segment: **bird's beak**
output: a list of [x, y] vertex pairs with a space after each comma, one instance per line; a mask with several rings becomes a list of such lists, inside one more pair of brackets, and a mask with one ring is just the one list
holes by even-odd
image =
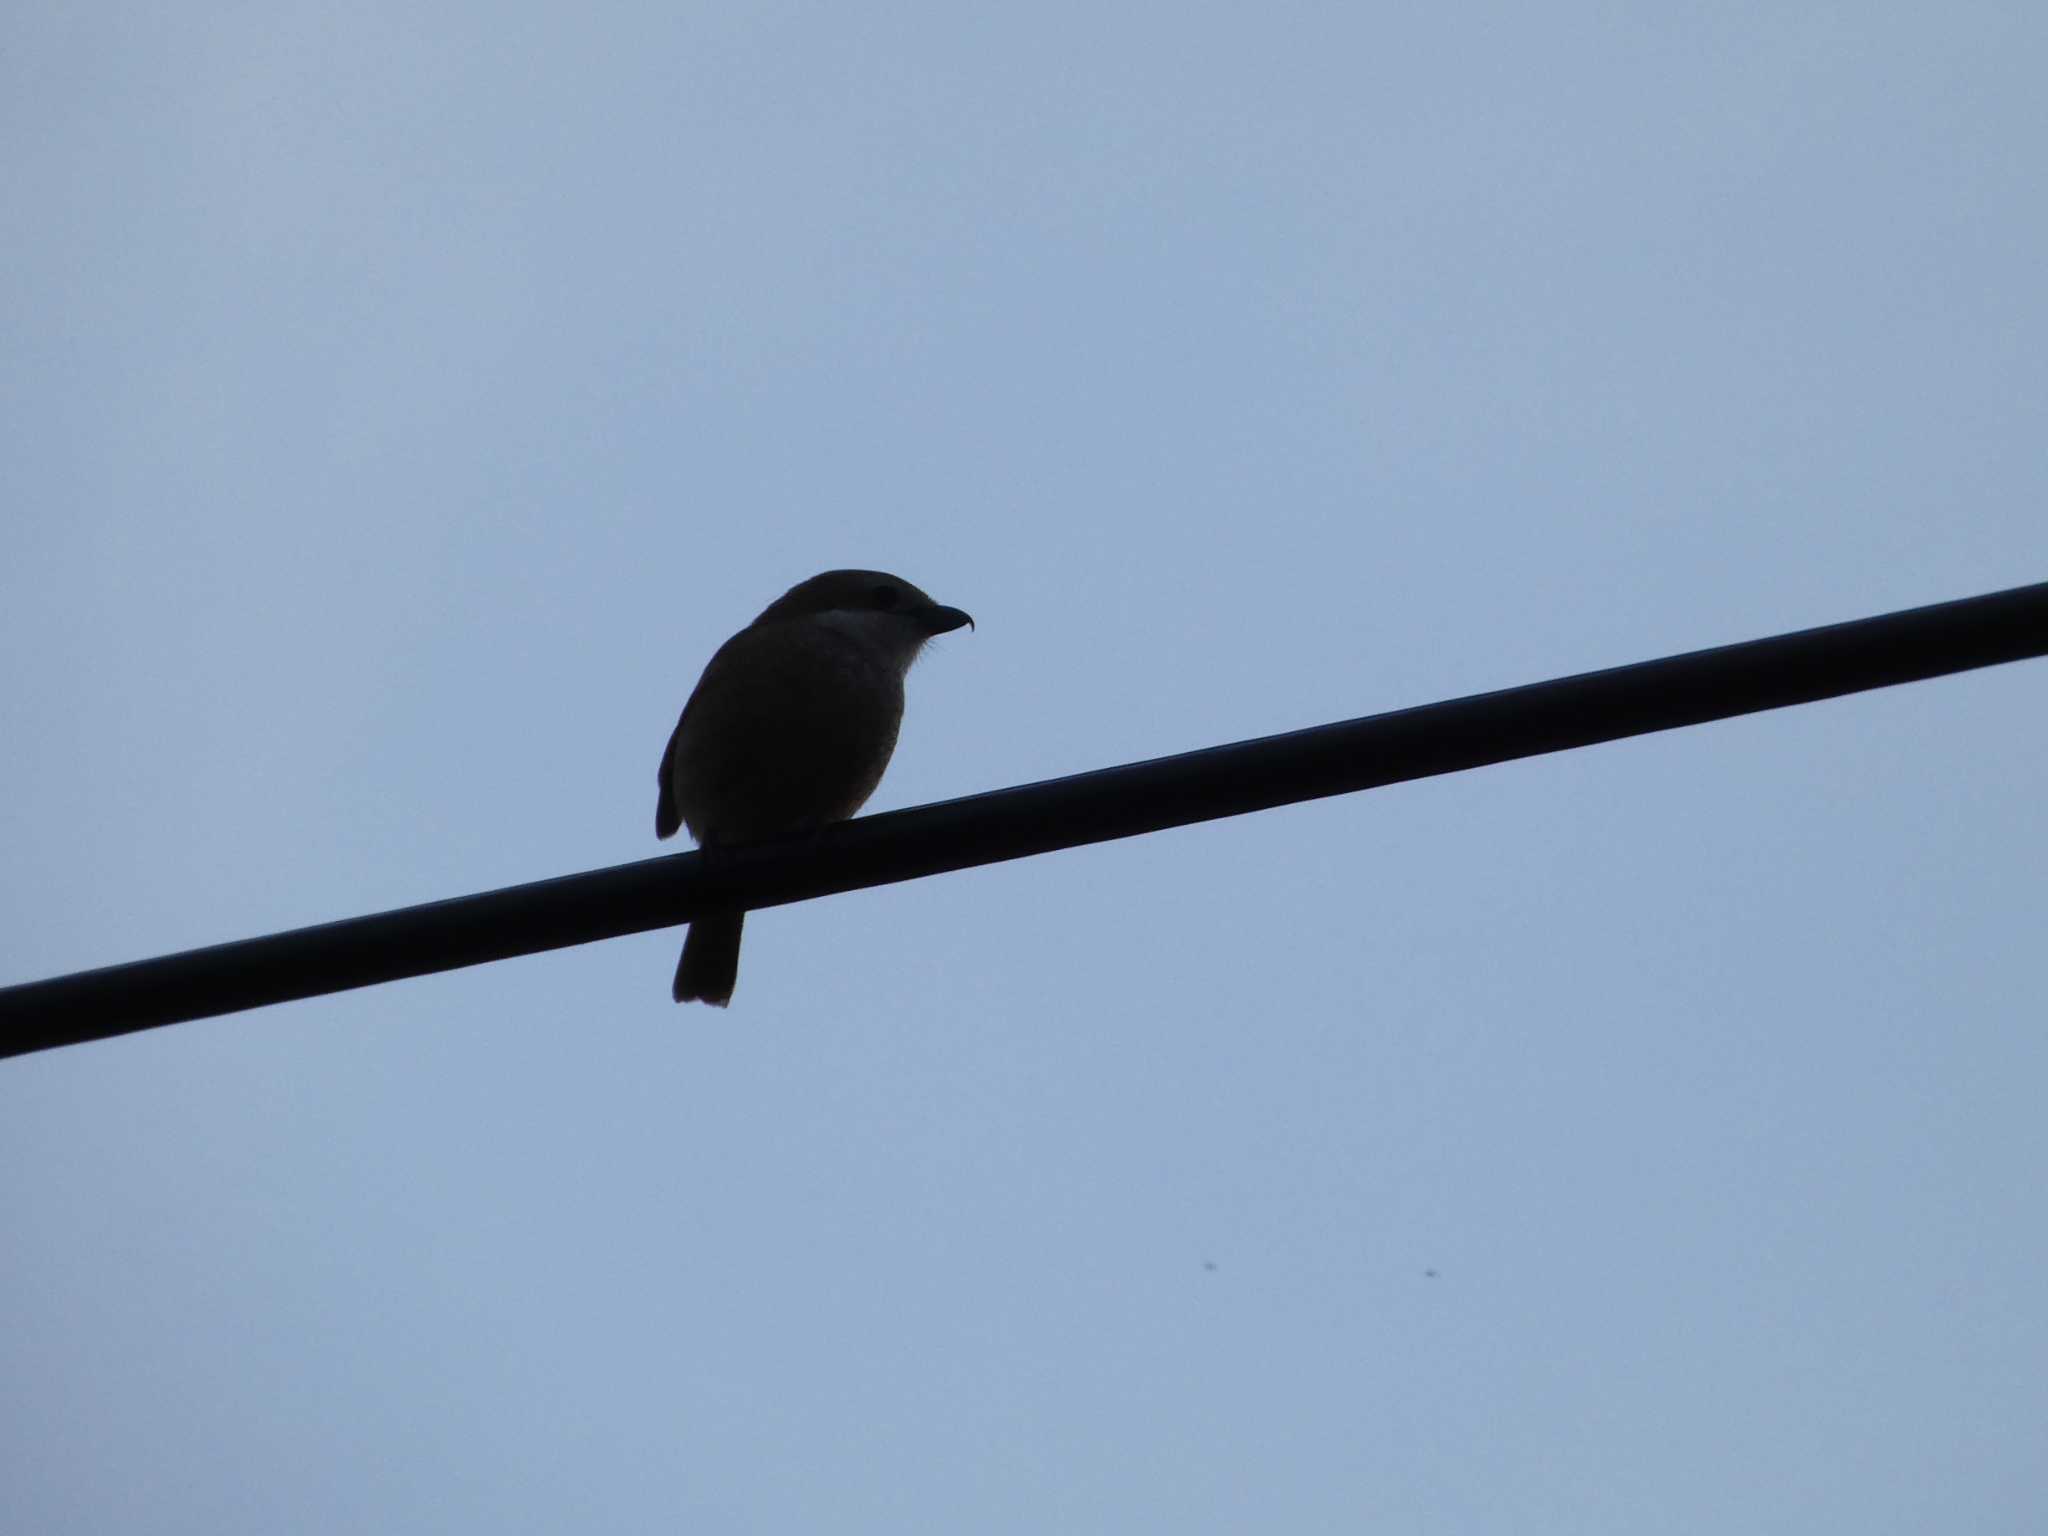
[[918, 612], [918, 616], [930, 634], [935, 636], [964, 627], [974, 628], [974, 621], [969, 614], [957, 608], [934, 604]]

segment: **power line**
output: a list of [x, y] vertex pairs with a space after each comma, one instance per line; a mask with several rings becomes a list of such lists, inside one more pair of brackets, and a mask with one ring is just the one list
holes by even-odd
[[683, 923], [703, 909], [767, 907], [1913, 681], [2048, 654], [2048, 581], [2011, 590], [1589, 673], [858, 819], [815, 835], [717, 854], [684, 853], [0, 989], [0, 1057], [13, 1055]]

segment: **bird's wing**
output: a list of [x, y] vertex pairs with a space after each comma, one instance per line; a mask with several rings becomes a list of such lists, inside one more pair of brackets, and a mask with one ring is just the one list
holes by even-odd
[[[676, 800], [673, 782], [673, 767], [678, 741], [682, 728], [682, 717], [678, 722], [665, 748], [658, 773], [659, 789], [655, 825], [657, 838], [667, 839], [681, 827], [682, 815]], [[687, 704], [683, 713], [686, 719], [688, 711]]]
[[744, 630], [726, 641], [714, 655], [686, 702], [664, 751], [659, 770], [659, 791], [656, 816], [656, 831], [659, 838], [669, 838], [682, 826], [683, 816], [674, 790], [674, 768], [682, 733], [705, 688], [705, 680], [715, 675], [719, 661], [751, 630]]

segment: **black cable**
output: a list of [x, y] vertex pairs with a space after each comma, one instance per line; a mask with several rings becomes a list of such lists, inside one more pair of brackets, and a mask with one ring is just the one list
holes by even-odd
[[2048, 582], [2027, 587], [1585, 674], [854, 820], [815, 835], [720, 854], [685, 853], [0, 989], [0, 1057], [678, 924], [705, 908], [766, 907], [1932, 677], [2048, 654]]

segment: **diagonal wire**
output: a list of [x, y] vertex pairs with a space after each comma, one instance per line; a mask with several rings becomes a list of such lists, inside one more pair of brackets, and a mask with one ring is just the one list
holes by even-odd
[[1995, 593], [1644, 662], [854, 820], [806, 837], [706, 855], [684, 853], [3, 988], [0, 992], [0, 1056], [8, 1056], [678, 924], [705, 910], [773, 906], [1821, 699], [2048, 654], [2048, 582]]

